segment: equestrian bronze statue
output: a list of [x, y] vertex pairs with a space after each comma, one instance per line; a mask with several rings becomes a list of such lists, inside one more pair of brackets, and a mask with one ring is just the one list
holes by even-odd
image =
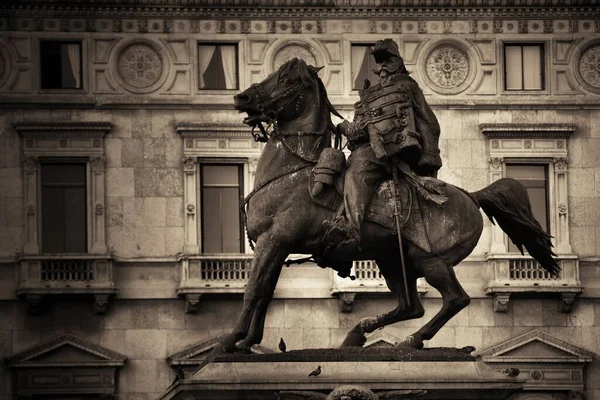
[[[360, 250], [348, 252], [330, 243], [323, 221], [334, 221], [342, 208], [345, 159], [340, 150], [332, 146], [332, 135], [340, 131], [331, 122], [331, 114], [339, 116], [328, 99], [324, 84], [318, 76], [319, 69], [293, 58], [263, 80], [234, 97], [234, 108], [247, 114], [243, 122], [251, 126], [255, 139], [266, 142], [257, 167], [254, 190], [246, 197], [245, 211], [247, 234], [254, 247], [254, 258], [241, 312], [233, 330], [221, 343], [221, 349], [226, 352], [249, 351], [251, 346], [262, 341], [266, 314], [282, 269], [290, 253], [310, 254], [320, 265], [336, 269], [341, 276], [348, 276], [352, 260], [375, 260], [390, 290], [399, 301], [396, 308], [384, 314], [362, 319], [347, 336], [341, 346], [362, 346], [366, 340], [364, 334], [393, 323], [424, 316], [424, 310], [417, 291], [416, 280], [421, 277], [442, 294], [443, 307], [428, 323], [406, 338], [402, 345], [422, 349], [424, 340], [429, 340], [454, 316], [471, 302], [455, 276], [453, 267], [470, 254], [482, 233], [483, 222], [479, 207], [505, 231], [517, 246], [524, 247], [548, 271], [555, 273], [560, 269], [552, 256], [550, 238], [534, 219], [525, 187], [513, 179], [501, 179], [474, 194], [429, 176], [416, 175], [410, 162], [396, 171], [397, 183], [391, 180], [392, 174], [378, 183], [366, 208], [360, 231]], [[405, 259], [405, 273], [401, 267], [401, 253]], [[400, 246], [397, 234], [400, 229], [403, 237]]]

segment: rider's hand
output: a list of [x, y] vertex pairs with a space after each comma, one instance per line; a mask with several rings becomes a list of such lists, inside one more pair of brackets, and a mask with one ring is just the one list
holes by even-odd
[[336, 129], [337, 133], [341, 134], [345, 136], [346, 136], [347, 131], [350, 124], [350, 123], [348, 120], [344, 120], [344, 121], [337, 125]]

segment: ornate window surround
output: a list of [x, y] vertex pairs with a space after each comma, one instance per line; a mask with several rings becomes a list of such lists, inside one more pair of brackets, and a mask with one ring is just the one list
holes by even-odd
[[[17, 295], [26, 298], [30, 306], [30, 312], [36, 313], [40, 311], [42, 296], [50, 294], [70, 293], [81, 294], [91, 294], [95, 296], [95, 311], [102, 314], [106, 312], [108, 299], [116, 293], [114, 286], [112, 260], [106, 245], [105, 214], [105, 163], [104, 138], [113, 126], [108, 122], [24, 122], [15, 124], [15, 129], [23, 139], [24, 208], [25, 222], [25, 239], [24, 252], [20, 259], [20, 278]], [[40, 252], [41, 208], [40, 173], [39, 172], [40, 160], [46, 157], [80, 158], [86, 160], [87, 170], [87, 246], [88, 252], [84, 254], [44, 254]], [[43, 264], [48, 263], [70, 263], [80, 261], [86, 264], [87, 268], [93, 274], [93, 278], [84, 280], [55, 279], [45, 280], [42, 276]]]
[[243, 164], [244, 195], [248, 194], [254, 186], [255, 173], [262, 146], [253, 140], [248, 127], [242, 124], [190, 123], [178, 123], [175, 130], [181, 137], [184, 143], [182, 160], [184, 189], [185, 239], [183, 255], [180, 259], [180, 282], [177, 294], [186, 298], [186, 312], [195, 314], [201, 297], [205, 294], [221, 294], [244, 293], [246, 280], [243, 276], [220, 280], [203, 280], [200, 272], [202, 262], [212, 262], [216, 267], [230, 265], [231, 262], [246, 264], [253, 258], [250, 246], [245, 246], [246, 254], [202, 254], [200, 246], [201, 240], [201, 208], [199, 166], [201, 162], [218, 162]]
[[476, 354], [477, 357], [494, 369], [501, 370], [505, 368], [518, 368], [520, 372], [517, 378], [527, 380], [523, 391], [516, 399], [527, 399], [527, 394], [539, 393], [541, 398], [557, 398], [549, 394], [562, 391], [569, 395], [568, 398], [581, 398], [576, 395], [582, 393], [586, 384], [584, 370], [589, 362], [590, 364], [596, 355], [552, 336], [540, 330], [533, 330], [486, 349]]
[[543, 292], [558, 293], [561, 299], [559, 310], [563, 312], [570, 312], [575, 297], [584, 291], [579, 280], [578, 257], [572, 251], [569, 239], [568, 211], [568, 138], [577, 128], [571, 124], [481, 124], [480, 131], [489, 141], [490, 183], [505, 176], [505, 161], [528, 161], [547, 164], [549, 177], [549, 203], [551, 232], [554, 237], [552, 241], [562, 270], [560, 277], [556, 279], [524, 280], [510, 279], [510, 269], [512, 264], [520, 260], [531, 260], [531, 258], [508, 252], [508, 238], [496, 224], [492, 228], [492, 241], [490, 252], [485, 256], [492, 269], [492, 278], [485, 290], [486, 294], [494, 296], [494, 312], [506, 312], [511, 294], [536, 293]]
[[[40, 94], [85, 94], [90, 91], [87, 66], [89, 58], [89, 53], [88, 49], [90, 40], [84, 35], [77, 37], [73, 37], [73, 33], [55, 32], [51, 35], [40, 33], [32, 33], [32, 40], [33, 49], [32, 58], [32, 65], [37, 66], [33, 73], [34, 79], [34, 87]], [[40, 55], [41, 49], [40, 42], [49, 40], [54, 41], [81, 41], [81, 58], [82, 62], [81, 67], [81, 88], [61, 89], [42, 89], [41, 84], [41, 76], [39, 68], [41, 64]]]
[[16, 398], [30, 398], [37, 395], [80, 395], [93, 396], [103, 400], [116, 398], [118, 390], [118, 379], [119, 369], [126, 363], [126, 357], [69, 334], [64, 334], [39, 345], [34, 346], [7, 359], [6, 362], [17, 377], [13, 388]]
[[[203, 35], [201, 39], [193, 40], [191, 64], [193, 77], [192, 81], [194, 93], [203, 96], [208, 96], [221, 95], [227, 100], [227, 104], [231, 104], [231, 95], [239, 92], [249, 85], [246, 84], [247, 78], [247, 73], [244, 62], [245, 58], [245, 49], [246, 35], [229, 34], [225, 40], [222, 36], [214, 34]], [[237, 67], [238, 89], [223, 89], [219, 90], [209, 89], [199, 89], [199, 68], [198, 59], [199, 55], [198, 46], [203, 43], [218, 44], [235, 44], [237, 47]]]
[[[552, 44], [545, 36], [536, 36], [532, 35], [531, 37], [527, 37], [527, 40], [516, 40], [506, 39], [500, 40], [498, 45], [499, 57], [498, 65], [501, 70], [499, 71], [501, 79], [500, 92], [503, 95], [527, 96], [546, 95], [551, 94], [551, 80], [553, 52]], [[510, 44], [518, 45], [539, 44], [542, 48], [543, 82], [544, 88], [540, 90], [506, 90], [506, 72], [505, 45], [512, 45]]]

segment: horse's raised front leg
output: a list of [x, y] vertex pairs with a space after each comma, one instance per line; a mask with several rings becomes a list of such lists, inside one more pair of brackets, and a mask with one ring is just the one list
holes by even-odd
[[[394, 310], [372, 317], [363, 318], [359, 322], [347, 335], [341, 346], [342, 347], [362, 347], [366, 340], [365, 333], [369, 333], [379, 328], [402, 321], [422, 317], [424, 314], [424, 310], [419, 298], [416, 284], [417, 280], [409, 275], [408, 280], [409, 295], [411, 300], [410, 306], [407, 304], [404, 292], [404, 282], [402, 274], [390, 268], [389, 264], [386, 269], [381, 266], [389, 263], [385, 261], [377, 261], [378, 266], [382, 268], [382, 272], [386, 272], [385, 276], [387, 285], [398, 300], [399, 304]], [[393, 263], [394, 267], [398, 268], [397, 263]]]
[[[241, 349], [245, 350], [257, 340], [261, 340], [265, 316], [268, 305], [273, 295], [283, 264], [288, 253], [281, 244], [273, 241], [270, 234], [263, 234], [256, 243], [252, 268], [244, 296], [242, 309], [235, 326], [231, 333], [225, 337], [222, 343], [223, 349], [227, 352], [235, 352]], [[242, 346], [237, 347], [236, 343], [243, 339]]]
[[429, 340], [453, 317], [470, 303], [470, 298], [458, 281], [455, 275], [453, 268], [445, 263], [442, 259], [436, 257], [425, 261], [423, 265], [423, 274], [428, 283], [442, 294], [443, 304], [441, 309], [431, 320], [415, 333], [407, 337], [405, 341], [399, 344], [419, 349], [423, 347], [423, 340]]

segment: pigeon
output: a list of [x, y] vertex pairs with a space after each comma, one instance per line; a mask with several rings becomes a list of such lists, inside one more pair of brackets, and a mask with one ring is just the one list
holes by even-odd
[[281, 338], [279, 343], [278, 346], [279, 350], [283, 353], [287, 352], [286, 351], [286, 343], [285, 343], [283, 338]]
[[506, 368], [500, 371], [509, 377], [516, 377], [520, 374], [520, 370], [517, 368]]
[[321, 374], [321, 366], [319, 366], [309, 374], [308, 377], [316, 377]]

